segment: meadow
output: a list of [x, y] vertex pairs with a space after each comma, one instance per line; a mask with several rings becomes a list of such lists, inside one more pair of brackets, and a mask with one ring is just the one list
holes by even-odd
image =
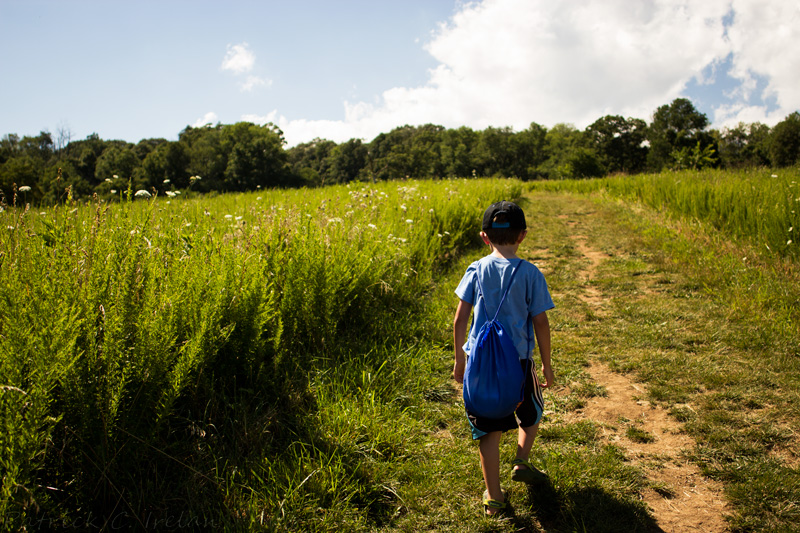
[[[654, 486], [666, 499], [675, 488], [654, 484], [651, 471], [671, 467], [663, 455], [632, 461], [623, 444], [602, 437], [612, 428], [577, 416], [588, 400], [605, 394], [586, 369], [594, 361], [635, 379], [648, 391], [642, 398], [665, 409], [697, 443], [681, 456], [725, 487], [728, 527], [735, 531], [792, 531], [800, 519], [797, 426], [800, 299], [794, 239], [798, 172], [684, 173], [528, 184], [513, 180], [408, 181], [196, 198], [135, 198], [130, 190], [116, 203], [63, 201], [53, 209], [6, 207], [0, 215], [0, 424], [0, 466], [3, 472], [0, 512], [4, 529], [104, 529], [345, 530], [658, 531], [659, 518], [641, 499]], [[453, 288], [467, 264], [484, 253], [476, 234], [483, 207], [500, 198], [520, 200], [534, 228], [520, 253], [545, 271], [557, 306], [551, 316], [558, 386], [547, 392], [549, 410], [533, 457], [552, 477], [547, 490], [512, 493], [514, 514], [493, 522], [480, 514], [481, 479], [476, 452], [464, 424], [460, 396], [451, 379]], [[595, 275], [588, 280], [583, 245], [604, 252]], [[635, 438], [646, 440], [634, 419], [617, 423]], [[588, 305], [587, 293], [599, 296], [600, 305]]]

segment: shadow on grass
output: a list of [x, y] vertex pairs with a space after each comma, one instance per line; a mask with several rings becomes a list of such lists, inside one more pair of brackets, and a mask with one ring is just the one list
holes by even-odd
[[[529, 504], [530, 514], [511, 514], [515, 527], [521, 531], [541, 531], [551, 532], [572, 531], [598, 533], [638, 532], [647, 533], [665, 533], [640, 503], [622, 499], [598, 487], [585, 487], [566, 493], [558, 492], [551, 482], [527, 485], [522, 490], [527, 493]], [[516, 504], [517, 509], [522, 510], [524, 503]], [[534, 521], [541, 523], [541, 529]]]

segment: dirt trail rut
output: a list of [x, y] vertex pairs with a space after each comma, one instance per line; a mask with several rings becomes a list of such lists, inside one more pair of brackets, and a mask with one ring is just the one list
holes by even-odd
[[[727, 509], [721, 485], [704, 477], [696, 466], [684, 458], [682, 450], [691, 450], [695, 445], [694, 440], [681, 430], [681, 425], [663, 409], [646, 401], [646, 385], [635, 382], [628, 376], [610, 371], [606, 365], [596, 360], [591, 362], [587, 370], [596, 384], [604, 386], [607, 392], [607, 396], [590, 398], [584, 407], [572, 414], [571, 421], [592, 420], [600, 426], [603, 437], [624, 449], [629, 460], [644, 471], [652, 487], [643, 496], [660, 528], [667, 533], [699, 531], [714, 533], [728, 531], [727, 523], [723, 517]], [[572, 238], [577, 249], [589, 262], [581, 274], [586, 281], [581, 298], [599, 318], [605, 316], [602, 294], [588, 283], [595, 277], [596, 268], [609, 256], [590, 247], [585, 236], [574, 234]], [[625, 432], [630, 427], [640, 430], [653, 437], [652, 442], [632, 441]]]

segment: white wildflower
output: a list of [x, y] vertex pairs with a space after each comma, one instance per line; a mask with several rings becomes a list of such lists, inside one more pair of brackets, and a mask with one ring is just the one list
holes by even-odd
[[263, 197], [259, 196], [255, 199], [258, 201], [262, 200], [262, 198]]
[[31, 187], [29, 186], [22, 186], [18, 188], [19, 192], [27, 192], [31, 191]]
[[237, 221], [242, 219], [244, 217], [240, 216], [236, 216], [235, 219], [236, 221], [237, 219]]
[[170, 182], [170, 180], [169, 179], [165, 179], [164, 181], [163, 179], [163, 184], [169, 184]]
[[404, 204], [403, 204], [400, 206], [401, 210], [405, 211], [407, 210], [407, 206]]
[[9, 230], [13, 230], [12, 231], [16, 228], [13, 226], [7, 226], [8, 231]]
[[118, 179], [119, 176], [115, 174], [111, 177], [113, 177], [113, 179]]
[[409, 224], [413, 224], [414, 221], [411, 219], [406, 219], [405, 222]]
[[788, 231], [788, 232], [792, 232], [793, 231], [793, 227], [790, 227]]
[[166, 191], [166, 195], [171, 198], [174, 198], [176, 195], [176, 193], [172, 191]]
[[[42, 216], [46, 216], [48, 214], [45, 212], [40, 212], [39, 214]], [[0, 212], [2, 212], [2, 208], [0, 206]]]
[[223, 217], [227, 219], [232, 219], [233, 217], [233, 215], [227, 214]]
[[433, 214], [434, 213], [434, 209], [432, 207], [430, 210], [429, 208], [429, 213]]
[[329, 218], [328, 221], [330, 223], [341, 223], [342, 221], [342, 219], [338, 217], [333, 217], [335, 218]]
[[437, 234], [438, 238], [443, 238], [443, 235], [441, 234]]
[[111, 189], [110, 192], [112, 194], [116, 194], [117, 192], [117, 190], [115, 189]]
[[135, 197], [150, 198], [151, 194], [147, 191], [143, 189], [139, 189], [135, 194]]
[[791, 245], [793, 241], [791, 240], [792, 239], [788, 240], [786, 244], [789, 245]]
[[772, 174], [771, 176], [772, 178], [776, 178], [779, 176], [775, 174]]
[[111, 178], [107, 178], [103, 181], [110, 183], [114, 182], [113, 181]]
[[368, 227], [372, 229], [377, 229], [377, 226], [374, 224], [370, 224], [372, 223], [368, 224]]

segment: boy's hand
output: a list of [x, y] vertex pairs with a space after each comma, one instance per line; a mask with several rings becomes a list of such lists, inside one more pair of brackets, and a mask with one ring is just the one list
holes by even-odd
[[541, 387], [544, 388], [551, 387], [554, 383], [554, 375], [552, 367], [543, 365], [542, 370], [545, 379], [543, 383], [541, 383]]
[[463, 355], [460, 357], [456, 356], [453, 371], [453, 377], [457, 383], [463, 383], [465, 368], [465, 358]]

